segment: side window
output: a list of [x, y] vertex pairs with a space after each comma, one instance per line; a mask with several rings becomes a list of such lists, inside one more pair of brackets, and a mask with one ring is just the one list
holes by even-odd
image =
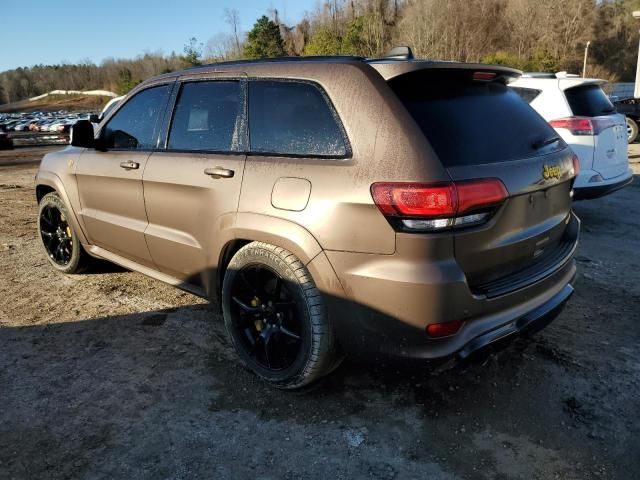
[[236, 151], [240, 150], [241, 140], [240, 121], [243, 102], [239, 81], [208, 81], [187, 83], [183, 84], [177, 103], [169, 134], [168, 148], [176, 150], [199, 150], [225, 152]]
[[333, 112], [319, 88], [309, 83], [286, 81], [265, 81], [249, 81], [249, 119], [250, 147], [252, 152], [288, 155], [339, 157], [347, 155], [347, 149], [343, 133]]
[[169, 90], [168, 84], [143, 90], [131, 98], [108, 122], [103, 131], [102, 135], [106, 142], [106, 148], [137, 150], [155, 148], [156, 144], [156, 136], [159, 119], [165, 107]]
[[530, 104], [541, 92], [540, 90], [528, 88], [518, 87], [510, 87], [525, 101]]

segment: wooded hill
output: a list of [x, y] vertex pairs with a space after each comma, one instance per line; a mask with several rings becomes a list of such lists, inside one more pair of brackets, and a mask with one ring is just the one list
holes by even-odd
[[97, 65], [89, 61], [62, 65], [39, 65], [0, 73], [0, 103], [13, 102], [55, 89], [76, 90], [104, 89], [124, 94], [141, 81], [153, 75], [203, 63], [225, 60], [286, 55], [319, 55], [342, 54], [370, 57], [380, 56], [394, 45], [410, 45], [418, 58], [497, 63], [531, 71], [567, 71], [581, 74], [585, 43], [591, 41], [587, 75], [615, 81], [632, 81], [635, 74], [640, 22], [632, 17], [631, 12], [640, 8], [640, 0], [330, 0], [324, 2], [294, 25], [283, 24], [277, 11], [272, 10], [257, 20], [251, 32], [240, 32], [238, 11], [226, 10], [228, 32], [214, 32], [206, 44], [190, 38], [180, 55], [145, 54], [134, 59], [108, 59]]

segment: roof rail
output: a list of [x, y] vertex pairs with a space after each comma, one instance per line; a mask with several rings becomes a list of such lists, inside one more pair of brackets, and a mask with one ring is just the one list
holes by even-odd
[[292, 56], [274, 57], [258, 59], [253, 59], [237, 60], [218, 62], [194, 66], [190, 67], [184, 70], [189, 70], [207, 67], [253, 64], [270, 63], [296, 62], [313, 61], [350, 60], [360, 61], [365, 60], [364, 57], [345, 55], [327, 55], [325, 56]]
[[555, 73], [541, 72], [524, 72], [522, 75], [523, 78], [544, 78], [553, 79], [557, 78]]
[[556, 78], [580, 78], [580, 75], [575, 74], [571, 74], [565, 71], [559, 71], [561, 72], [557, 72], [555, 75]]

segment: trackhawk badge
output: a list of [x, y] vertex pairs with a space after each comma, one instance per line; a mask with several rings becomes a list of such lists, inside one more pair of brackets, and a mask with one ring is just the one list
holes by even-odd
[[561, 174], [561, 170], [559, 166], [555, 165], [546, 165], [546, 163], [543, 167], [543, 178], [546, 179], [556, 178], [559, 179]]

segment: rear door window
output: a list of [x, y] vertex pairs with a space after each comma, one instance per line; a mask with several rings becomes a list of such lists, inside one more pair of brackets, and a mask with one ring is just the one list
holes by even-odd
[[349, 153], [343, 131], [335, 114], [326, 97], [316, 85], [306, 82], [258, 80], [249, 82], [249, 128], [251, 152], [276, 155], [289, 155], [311, 157], [344, 157]]
[[169, 135], [168, 148], [175, 150], [226, 152], [239, 151], [241, 147], [240, 121], [243, 103], [240, 82], [236, 81], [208, 81], [185, 83], [182, 87], [175, 109]]
[[[473, 81], [471, 71], [461, 70], [435, 70], [410, 73], [391, 80], [388, 84], [398, 96], [423, 132], [445, 167], [475, 165], [502, 162], [532, 157], [541, 153], [540, 147], [546, 140], [557, 138], [555, 131], [514, 91], [502, 83]], [[564, 144], [559, 140], [553, 148], [564, 148]], [[545, 148], [545, 153], [549, 153], [549, 148]]]
[[131, 150], [152, 149], [156, 147], [159, 119], [165, 108], [168, 98], [170, 85], [163, 85], [146, 89], [136, 94], [130, 99], [117, 111], [104, 128], [102, 135], [106, 142], [106, 148]]
[[572, 111], [575, 116], [582, 116], [591, 117], [611, 114], [615, 112], [615, 108], [610, 101], [599, 85], [592, 84], [575, 87], [565, 90], [565, 95]]

